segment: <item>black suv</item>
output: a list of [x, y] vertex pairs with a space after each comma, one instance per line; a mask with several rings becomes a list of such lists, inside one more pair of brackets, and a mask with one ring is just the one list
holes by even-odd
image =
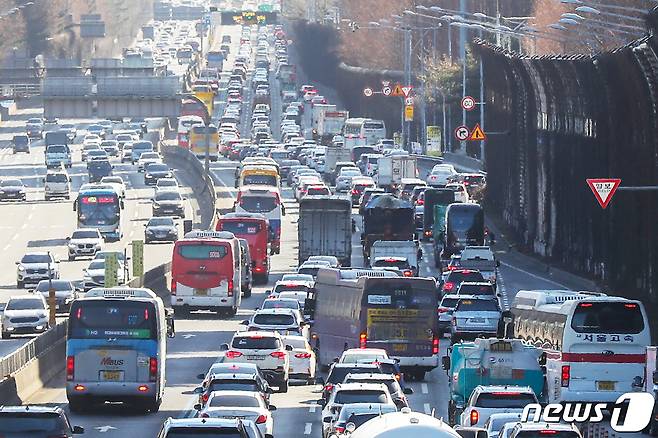
[[6, 438], [36, 438], [65, 437], [72, 438], [74, 434], [84, 434], [84, 429], [79, 426], [72, 426], [64, 410], [59, 407], [35, 406], [2, 406], [0, 409], [0, 436]]

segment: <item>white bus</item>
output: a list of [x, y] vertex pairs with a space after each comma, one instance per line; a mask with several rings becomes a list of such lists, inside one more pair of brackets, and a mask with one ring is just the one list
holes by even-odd
[[361, 146], [376, 145], [382, 139], [386, 138], [386, 129], [384, 121], [380, 120], [365, 118], [348, 118], [345, 122], [343, 129], [344, 147], [351, 149]]
[[188, 115], [179, 117], [177, 133], [178, 146], [182, 148], [189, 149], [189, 131], [192, 126], [197, 124], [204, 125], [204, 121], [201, 117], [193, 115]]
[[66, 341], [66, 393], [71, 411], [77, 412], [93, 403], [102, 403], [106, 401], [135, 403], [139, 410], [157, 412], [164, 394], [167, 336], [174, 337], [173, 316], [167, 313], [162, 300], [149, 289], [141, 288], [115, 287], [111, 288], [93, 288], [83, 297], [72, 302]]
[[546, 392], [548, 403], [571, 402], [613, 402], [622, 394], [640, 389], [643, 382], [646, 348], [650, 343], [649, 325], [644, 307], [641, 302], [594, 292], [579, 292], [563, 290], [518, 291], [511, 310], [514, 317], [514, 335], [546, 351]]

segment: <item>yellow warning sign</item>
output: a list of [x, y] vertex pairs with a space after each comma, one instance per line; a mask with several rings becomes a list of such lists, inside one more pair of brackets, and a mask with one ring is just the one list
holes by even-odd
[[413, 121], [414, 117], [414, 106], [412, 105], [407, 105], [405, 106], [404, 115], [404, 120], [408, 122]]
[[396, 83], [394, 88], [390, 95], [391, 96], [404, 96], [401, 85], [398, 83]]
[[482, 141], [486, 140], [486, 135], [484, 131], [482, 129], [479, 123], [475, 125], [475, 126], [471, 132], [470, 136], [469, 136], [468, 140], [473, 141]]

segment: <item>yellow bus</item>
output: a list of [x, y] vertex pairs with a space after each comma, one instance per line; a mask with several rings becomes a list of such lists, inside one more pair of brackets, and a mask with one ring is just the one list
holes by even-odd
[[238, 184], [240, 187], [245, 186], [255, 185], [277, 187], [275, 188], [280, 189], [280, 178], [276, 167], [267, 165], [250, 165], [244, 167], [241, 172], [238, 180]]
[[219, 133], [216, 126], [211, 124], [207, 129], [205, 125], [195, 125], [190, 128], [189, 135], [189, 147], [191, 152], [200, 159], [204, 159], [206, 154], [206, 131], [210, 137], [208, 142], [209, 146], [209, 156], [211, 161], [217, 161], [218, 157]]

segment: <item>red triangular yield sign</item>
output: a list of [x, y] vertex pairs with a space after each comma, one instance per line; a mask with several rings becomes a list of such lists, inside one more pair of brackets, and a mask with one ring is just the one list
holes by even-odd
[[596, 199], [602, 208], [605, 209], [612, 199], [615, 192], [621, 183], [621, 179], [615, 178], [609, 178], [607, 179], [588, 179], [586, 180]]

